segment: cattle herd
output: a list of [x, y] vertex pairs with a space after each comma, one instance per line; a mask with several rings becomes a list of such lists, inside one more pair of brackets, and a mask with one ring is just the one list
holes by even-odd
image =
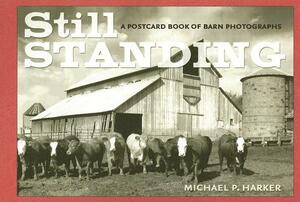
[[[169, 139], [165, 142], [158, 138], [148, 138], [146, 135], [132, 134], [125, 140], [120, 133], [110, 133], [109, 135], [101, 136], [90, 140], [86, 142], [81, 142], [76, 136], [68, 136], [60, 140], [52, 140], [47, 137], [42, 137], [34, 139], [23, 137], [18, 139], [17, 143], [18, 161], [18, 166], [22, 172], [20, 180], [24, 180], [27, 175], [28, 168], [33, 168], [34, 179], [38, 179], [38, 165], [42, 165], [42, 171], [41, 175], [47, 176], [51, 162], [56, 178], [59, 174], [59, 166], [64, 165], [65, 173], [67, 177], [70, 175], [70, 164], [73, 163], [73, 170], [77, 172], [81, 180], [84, 169], [88, 180], [89, 179], [95, 162], [98, 163], [99, 174], [103, 158], [106, 156], [108, 167], [108, 175], [112, 175], [112, 169], [114, 165], [119, 170], [119, 174], [124, 175], [123, 165], [124, 158], [128, 158], [129, 166], [129, 173], [133, 174], [138, 171], [138, 166], [143, 166], [143, 173], [147, 173], [147, 161], [151, 161], [156, 168], [163, 168], [166, 176], [168, 176], [168, 171], [174, 169], [178, 175], [191, 175], [190, 181], [198, 182], [198, 176], [202, 176], [203, 170], [207, 167], [212, 148], [212, 142], [210, 138], [206, 136], [187, 137], [183, 136], [177, 136]], [[231, 134], [224, 134], [218, 141], [218, 153], [220, 161], [220, 172], [222, 172], [223, 157], [226, 159], [228, 170], [238, 173], [242, 172], [247, 153], [247, 147], [243, 137], [236, 137]]]

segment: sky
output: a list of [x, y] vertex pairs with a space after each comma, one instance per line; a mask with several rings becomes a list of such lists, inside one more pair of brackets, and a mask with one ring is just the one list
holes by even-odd
[[[18, 128], [22, 126], [22, 115], [33, 103], [40, 102], [46, 109], [66, 97], [65, 89], [77, 82], [92, 74], [101, 74], [101, 71], [106, 71], [102, 68], [88, 68], [84, 67], [74, 68], [63, 68], [59, 67], [60, 62], [64, 60], [64, 54], [55, 54], [53, 62], [49, 67], [40, 69], [36, 68], [24, 68], [24, 59], [27, 58], [24, 50], [26, 45], [30, 42], [39, 41], [44, 42], [73, 41], [80, 41], [84, 40], [86, 43], [86, 54], [75, 55], [76, 59], [81, 64], [88, 61], [98, 41], [102, 41], [106, 43], [115, 61], [123, 61], [123, 52], [119, 45], [120, 42], [183, 42], [188, 45], [200, 40], [212, 42], [250, 42], [250, 47], [245, 50], [245, 68], [236, 68], [218, 69], [224, 77], [220, 81], [220, 86], [227, 91], [241, 94], [242, 90], [241, 78], [259, 69], [251, 60], [250, 56], [252, 45], [263, 41], [272, 42], [278, 41], [281, 45], [281, 52], [286, 55], [286, 59], [281, 62], [280, 70], [288, 74], [293, 75], [293, 11], [292, 7], [18, 7]], [[103, 12], [114, 12], [114, 31], [118, 34], [118, 38], [109, 39], [105, 38], [89, 39], [73, 39], [69, 37], [62, 39], [57, 34], [57, 27], [53, 25], [53, 20], [58, 18], [60, 12], [65, 12], [65, 19], [74, 19], [77, 12], [81, 12], [83, 25], [83, 29], [87, 34], [91, 28], [89, 20], [85, 17], [87, 12], [98, 12], [100, 17], [99, 24], [100, 30], [105, 30], [106, 26], [106, 22], [102, 15]], [[193, 24], [281, 24], [282, 29], [264, 30], [206, 30], [202, 29], [194, 30], [172, 30], [168, 29], [162, 30], [135, 30], [121, 29], [121, 25], [134, 24], [145, 24], [143, 23], [162, 24], [172, 24], [176, 23]], [[49, 11], [51, 15], [50, 21], [53, 26], [53, 32], [49, 37], [40, 39], [24, 38], [24, 31], [27, 27], [24, 20], [26, 15], [31, 12], [45, 12]], [[159, 60], [161, 52], [155, 49], [152, 55], [152, 62], [154, 66]], [[72, 26], [68, 24], [67, 27], [72, 29]], [[215, 59], [213, 54], [211, 59]]]

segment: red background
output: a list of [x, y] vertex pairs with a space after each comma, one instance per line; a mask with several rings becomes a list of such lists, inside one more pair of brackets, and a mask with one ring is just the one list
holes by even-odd
[[298, 109], [297, 104], [300, 100], [297, 96], [299, 91], [299, 81], [298, 76], [300, 72], [296, 64], [300, 63], [299, 53], [300, 53], [299, 43], [300, 33], [300, 2], [289, 0], [260, 0], [256, 1], [220, 0], [204, 0], [200, 2], [195, 0], [190, 0], [186, 1], [180, 0], [161, 0], [157, 2], [152, 2], [145, 0], [110, 0], [108, 1], [98, 0], [6, 0], [0, 0], [0, 12], [2, 16], [0, 19], [0, 48], [0, 93], [0, 187], [0, 201], [66, 201], [83, 201], [87, 202], [92, 201], [133, 201], [159, 201], [163, 200], [174, 201], [216, 201], [220, 200], [225, 201], [276, 201], [280, 202], [293, 201], [300, 201], [299, 191], [300, 185], [300, 169], [299, 148], [300, 144], [297, 135], [300, 128], [295, 124], [295, 137], [294, 142], [295, 146], [294, 155], [294, 197], [162, 197], [72, 197], [16, 197], [16, 144], [17, 122], [17, 7], [20, 6], [294, 6], [294, 59], [295, 93], [295, 122], [296, 124], [298, 119]]

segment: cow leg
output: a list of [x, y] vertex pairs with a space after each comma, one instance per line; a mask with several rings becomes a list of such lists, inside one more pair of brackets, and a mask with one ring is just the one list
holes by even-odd
[[82, 177], [82, 168], [79, 161], [78, 160], [76, 156], [75, 158], [78, 169], [79, 178], [81, 181]]
[[76, 161], [75, 157], [71, 159], [73, 167], [73, 171], [75, 174], [76, 170]]
[[163, 163], [164, 161], [165, 169], [165, 174], [167, 178], [168, 176], [168, 170], [169, 168], [167, 160], [163, 157], [162, 156]]
[[183, 158], [180, 159], [181, 165], [182, 167], [184, 172], [184, 176], [188, 175], [188, 170], [185, 162]]
[[35, 180], [39, 179], [38, 178], [37, 171], [38, 167], [38, 163], [35, 162], [33, 165], [34, 179]]
[[21, 163], [22, 167], [22, 172], [21, 179], [22, 181], [25, 180], [25, 176], [27, 168], [26, 163]]
[[232, 164], [233, 168], [233, 173], [239, 174], [237, 172], [237, 169], [236, 164], [235, 159]]
[[48, 175], [49, 168], [50, 164], [50, 159], [47, 159], [45, 162], [45, 172], [44, 176], [47, 177]]
[[119, 175], [123, 176], [124, 175], [123, 166], [122, 166], [118, 168], [120, 169], [120, 171]]
[[87, 180], [90, 180], [90, 169], [92, 162], [88, 161], [87, 164], [86, 168]]
[[143, 169], [143, 173], [146, 174], [147, 174], [146, 163], [144, 162], [142, 163]]
[[157, 155], [156, 158], [156, 168], [159, 168], [160, 166], [161, 155]]
[[240, 173], [243, 174], [243, 171], [244, 163], [241, 163], [240, 168]]
[[199, 161], [196, 161], [195, 165], [194, 163], [194, 172], [193, 173], [194, 177], [194, 181], [197, 185], [198, 183], [198, 169]]
[[124, 175], [123, 167], [124, 165], [124, 156], [120, 157], [119, 158], [117, 161], [117, 164], [120, 170], [120, 173], [118, 174], [123, 175]]
[[108, 175], [111, 176], [112, 174], [112, 160], [110, 155], [108, 151], [107, 153], [107, 157], [108, 167]]
[[58, 166], [56, 162], [57, 161], [52, 161], [54, 171], [55, 175], [55, 178], [58, 178]]
[[40, 176], [44, 176], [45, 174], [45, 161], [42, 161], [41, 166], [42, 164], [42, 172]]
[[67, 160], [64, 164], [65, 172], [66, 173], [66, 177], [69, 177], [70, 167], [70, 161]]
[[223, 163], [223, 155], [219, 153], [219, 157], [220, 167], [220, 173], [224, 172], [223, 171], [222, 167]]

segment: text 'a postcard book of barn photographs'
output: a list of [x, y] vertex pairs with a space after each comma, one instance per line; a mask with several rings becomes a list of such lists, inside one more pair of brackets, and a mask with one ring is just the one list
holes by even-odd
[[293, 7], [18, 7], [18, 135], [16, 146], [18, 155], [17, 170], [17, 195], [22, 196], [293, 196], [294, 79], [293, 62]]

